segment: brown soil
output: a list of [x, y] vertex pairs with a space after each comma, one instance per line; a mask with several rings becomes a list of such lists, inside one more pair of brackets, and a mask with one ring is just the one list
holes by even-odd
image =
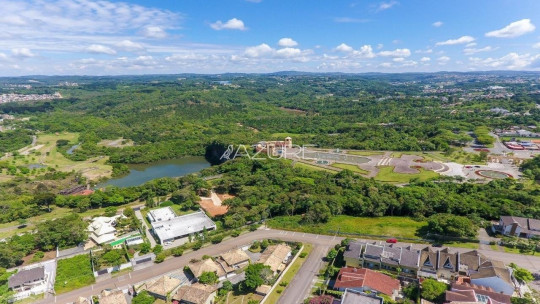
[[221, 215], [226, 214], [228, 210], [228, 206], [223, 206], [225, 205], [219, 206], [215, 206], [212, 200], [210, 199], [204, 199], [199, 202], [199, 203], [202, 209], [203, 209], [212, 217], [213, 217]]
[[236, 197], [234, 195], [226, 194], [217, 194], [217, 195], [220, 199], [222, 202], [228, 199]]
[[[50, 251], [48, 252], [44, 252], [44, 257], [39, 261], [38, 262], [41, 262], [54, 259], [56, 256], [56, 251]], [[22, 266], [25, 266], [31, 264], [36, 263], [36, 262], [32, 262], [32, 258], [34, 257], [34, 253], [31, 254], [22, 258], [23, 262]]]

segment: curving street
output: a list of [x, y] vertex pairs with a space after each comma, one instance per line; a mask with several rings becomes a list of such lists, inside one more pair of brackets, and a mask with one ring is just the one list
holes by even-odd
[[[302, 266], [281, 297], [279, 303], [301, 303], [310, 291], [323, 260], [329, 248], [341, 241], [342, 237], [268, 229], [261, 229], [254, 232], [250, 232], [235, 238], [229, 239], [219, 244], [209, 246], [187, 253], [180, 257], [173, 257], [160, 264], [156, 264], [144, 269], [133, 271], [125, 275], [108, 279], [95, 284], [37, 302], [38, 303], [70, 303], [76, 300], [79, 296], [86, 297], [98, 294], [101, 290], [118, 288], [125, 289], [131, 285], [181, 269], [185, 265], [193, 258], [199, 258], [204, 255], [217, 255], [231, 249], [241, 247], [253, 241], [268, 238], [309, 243], [313, 244], [313, 250]], [[477, 250], [490, 258], [502, 261], [507, 264], [513, 262], [533, 272], [540, 273], [540, 257], [534, 256], [519, 255], [489, 250]], [[471, 251], [469, 249], [450, 247], [457, 252]], [[427, 245], [413, 244], [414, 248], [423, 248]]]

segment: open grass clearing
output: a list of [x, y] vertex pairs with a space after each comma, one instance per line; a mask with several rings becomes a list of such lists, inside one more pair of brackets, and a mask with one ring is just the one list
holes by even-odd
[[412, 174], [402, 173], [398, 173], [394, 172], [394, 166], [379, 166], [379, 173], [375, 176], [375, 180], [392, 183], [409, 183], [412, 179], [417, 179], [421, 181], [425, 181], [430, 179], [439, 177], [439, 174], [433, 171], [429, 170], [425, 170], [421, 168], [419, 169], [420, 173]]
[[443, 244], [444, 246], [453, 247], [463, 248], [472, 249], [479, 249], [479, 243], [471, 242], [444, 242]]
[[90, 255], [79, 255], [71, 258], [58, 260], [55, 287], [55, 292], [59, 294], [63, 293], [93, 284], [95, 280], [92, 270], [90, 259]]
[[364, 156], [383, 155], [385, 152], [383, 151], [347, 151], [347, 154], [353, 155]]
[[317, 166], [299, 162], [298, 161], [295, 165], [296, 168], [301, 168], [311, 170], [324, 171], [332, 173], [334, 173], [338, 172], [330, 169]]
[[344, 234], [350, 233], [353, 234], [363, 234], [389, 236], [398, 238], [402, 237], [411, 238], [419, 238], [418, 234], [420, 229], [428, 224], [424, 221], [417, 221], [408, 217], [393, 217], [389, 216], [381, 217], [358, 217], [343, 215], [333, 216], [327, 223], [313, 224], [305, 224], [301, 222], [302, 218], [299, 214], [294, 216], [281, 216], [270, 219], [267, 223], [269, 227], [279, 229], [319, 234], [334, 234], [330, 231], [339, 231]]
[[337, 168], [350, 170], [350, 171], [364, 175], [370, 174], [369, 173], [369, 172], [360, 168], [356, 165], [346, 164], [339, 163], [335, 163], [330, 166]]
[[[290, 283], [312, 251], [313, 247], [311, 244], [304, 244], [304, 247], [301, 253], [306, 253], [306, 256], [303, 258], [299, 256], [289, 268], [286, 273], [282, 274], [282, 276], [279, 282], [282, 282]], [[283, 292], [288, 286], [284, 287], [279, 285], [279, 283], [277, 287], [273, 290], [271, 294], [269, 294], [264, 303], [277, 303], [280, 297]]]

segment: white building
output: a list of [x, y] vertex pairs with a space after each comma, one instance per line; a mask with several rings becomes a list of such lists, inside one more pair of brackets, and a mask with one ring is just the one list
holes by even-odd
[[115, 235], [116, 231], [115, 227], [117, 222], [119, 218], [124, 217], [123, 215], [117, 215], [112, 217], [105, 217], [103, 216], [94, 218], [89, 226], [87, 230], [90, 232], [89, 237], [97, 244], [102, 244], [110, 242], [115, 240]]
[[187, 242], [188, 236], [200, 233], [205, 229], [208, 230], [216, 230], [216, 225], [205, 213], [201, 211], [181, 216], [176, 216], [175, 212], [170, 207], [166, 207], [150, 211], [147, 217], [150, 221], [152, 226], [152, 232], [159, 242], [159, 243], [163, 245], [172, 241], [185, 238]]

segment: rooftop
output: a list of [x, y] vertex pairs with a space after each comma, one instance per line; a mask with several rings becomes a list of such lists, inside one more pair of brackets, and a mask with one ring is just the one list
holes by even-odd
[[198, 212], [176, 217], [169, 220], [157, 222], [152, 222], [152, 226], [154, 231], [161, 240], [165, 240], [177, 238], [177, 237], [199, 232], [204, 230], [204, 228], [209, 229], [215, 229], [215, 224], [203, 211], [198, 211]]
[[365, 293], [347, 289], [346, 290], [342, 297], [341, 304], [356, 304], [360, 303], [365, 304], [382, 304], [384, 299], [373, 294], [367, 294]]
[[26, 270], [23, 270], [9, 277], [8, 282], [8, 287], [11, 288], [17, 287], [29, 283], [39, 280], [43, 280], [44, 278], [44, 267], [38, 267], [30, 269]]
[[381, 273], [369, 269], [363, 268], [344, 267], [340, 269], [338, 276], [334, 285], [335, 288], [350, 288], [369, 287], [369, 288], [387, 295], [392, 296], [395, 290], [400, 290], [400, 285], [399, 281]]
[[235, 265], [246, 261], [249, 261], [249, 257], [244, 251], [239, 248], [237, 249], [228, 251], [222, 254], [221, 257], [229, 266]]
[[202, 304], [206, 303], [209, 297], [216, 291], [216, 287], [208, 285], [204, 285], [199, 283], [196, 283], [190, 286], [185, 285], [180, 287], [176, 293], [172, 298], [173, 300], [180, 301], [185, 301], [191, 303], [198, 304]]
[[102, 304], [128, 304], [127, 300], [124, 294], [121, 290], [103, 290], [99, 299], [99, 303]]
[[174, 211], [171, 207], [165, 207], [157, 209], [156, 209], [149, 211], [148, 216], [149, 220], [152, 222], [156, 222], [167, 221], [177, 217], [176, 213]]
[[272, 271], [276, 272], [286, 259], [292, 251], [290, 246], [283, 243], [280, 244], [268, 246], [264, 251], [259, 259], [258, 263], [262, 263], [270, 267]]
[[170, 277], [168, 276], [163, 276], [161, 277], [155, 281], [147, 285], [146, 290], [155, 294], [167, 296], [166, 295], [171, 292], [182, 283], [179, 279]]

